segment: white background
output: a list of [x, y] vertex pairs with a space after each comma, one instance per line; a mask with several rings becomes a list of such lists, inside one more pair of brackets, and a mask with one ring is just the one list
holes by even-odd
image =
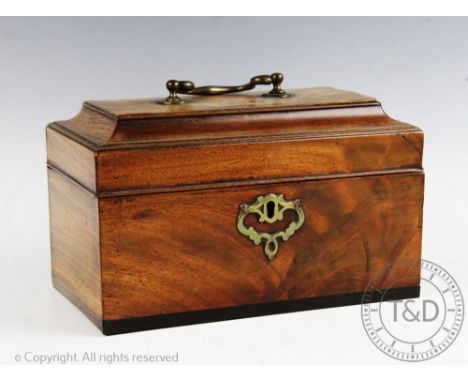
[[[325, 85], [361, 92], [378, 98], [391, 116], [423, 128], [426, 133], [424, 159], [426, 182], [423, 257], [441, 265], [449, 271], [465, 292], [468, 288], [466, 238], [468, 232], [466, 195], [468, 171], [468, 153], [465, 148], [468, 135], [468, 19], [462, 18], [215, 18], [136, 18], [0, 19], [0, 153], [1, 157], [0, 220], [0, 363], [14, 363], [14, 356], [30, 351], [36, 354], [64, 352], [137, 353], [179, 353], [179, 362], [185, 363], [397, 363], [376, 349], [363, 330], [358, 306], [273, 316], [105, 337], [72, 305], [51, 287], [48, 226], [45, 138], [44, 128], [48, 122], [72, 117], [85, 99], [151, 97], [164, 95], [164, 82], [171, 77], [192, 79], [198, 83], [242, 83], [253, 75], [280, 71], [285, 73], [285, 88]], [[430, 363], [467, 363], [468, 338], [463, 329], [454, 346]]]

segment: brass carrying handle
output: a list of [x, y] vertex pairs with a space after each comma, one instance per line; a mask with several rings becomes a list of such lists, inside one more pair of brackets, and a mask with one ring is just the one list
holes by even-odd
[[253, 89], [258, 85], [273, 85], [273, 89], [269, 92], [262, 95], [265, 97], [279, 97], [281, 98], [290, 96], [291, 95], [281, 88], [284, 77], [281, 73], [274, 73], [270, 75], [261, 75], [252, 77], [248, 83], [236, 86], [218, 86], [214, 85], [195, 87], [195, 84], [191, 81], [185, 81], [170, 80], [166, 82], [166, 87], [169, 92], [169, 96], [161, 103], [171, 105], [185, 103], [177, 94], [197, 95], [206, 96], [211, 96], [245, 91]]

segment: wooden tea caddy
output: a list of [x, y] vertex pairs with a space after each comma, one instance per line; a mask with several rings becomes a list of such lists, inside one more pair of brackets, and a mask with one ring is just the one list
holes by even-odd
[[[282, 75], [276, 73], [269, 76], [256, 76], [246, 85], [196, 87], [190, 81], [168, 81], [168, 98], [85, 102], [78, 115], [67, 121], [53, 122], [47, 126], [47, 151], [53, 284], [106, 334], [359, 303], [368, 285], [386, 291], [386, 300], [419, 296], [424, 173], [422, 168], [423, 134], [419, 128], [392, 119], [384, 113], [377, 99], [351, 92], [324, 87], [284, 91], [281, 87]], [[274, 85], [270, 93], [225, 94], [247, 90], [266, 84]], [[190, 94], [182, 99], [178, 94]]]

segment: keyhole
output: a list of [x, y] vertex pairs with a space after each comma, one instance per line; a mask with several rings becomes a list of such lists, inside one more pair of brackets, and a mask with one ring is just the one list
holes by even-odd
[[272, 219], [274, 215], [275, 211], [275, 203], [271, 201], [269, 201], [266, 206], [267, 208], [267, 215], [269, 219]]

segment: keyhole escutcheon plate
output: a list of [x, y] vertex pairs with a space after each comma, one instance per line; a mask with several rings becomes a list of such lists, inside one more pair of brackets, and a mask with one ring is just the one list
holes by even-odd
[[[300, 203], [300, 199], [296, 199], [292, 201], [285, 200], [283, 195], [270, 193], [266, 195], [258, 196], [252, 204], [241, 204], [237, 222], [237, 228], [240, 233], [250, 239], [255, 245], [264, 244], [264, 252], [268, 260], [272, 260], [277, 256], [279, 245], [278, 240], [286, 241], [304, 224], [305, 218], [305, 213]], [[271, 224], [283, 220], [284, 214], [288, 210], [293, 210], [297, 216], [297, 220], [290, 223], [285, 230], [273, 233], [257, 232], [253, 227], [244, 225], [244, 221], [247, 215], [252, 214], [256, 214], [260, 223], [267, 223]]]

